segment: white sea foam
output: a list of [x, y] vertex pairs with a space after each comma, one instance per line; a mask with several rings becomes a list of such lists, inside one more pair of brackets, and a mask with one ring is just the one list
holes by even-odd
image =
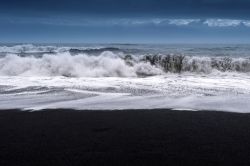
[[[181, 75], [177, 74], [170, 74], [158, 76], [142, 78], [134, 78], [105, 77], [95, 78], [91, 77], [69, 78], [59, 76], [47, 77], [1, 76], [0, 83], [0, 87], [8, 84], [8, 87], [1, 88], [0, 103], [1, 109], [8, 108], [15, 108], [32, 109], [36, 110], [48, 108], [66, 108], [98, 110], [109, 109], [138, 109], [161, 108], [168, 108], [177, 109], [179, 108], [197, 110], [211, 110], [241, 112], [250, 112], [250, 106], [249, 102], [250, 98], [250, 76], [245, 74], [221, 73], [209, 75], [190, 74], [186, 73]], [[21, 93], [27, 91], [31, 93]]]
[[161, 70], [147, 63], [140, 62], [133, 66], [127, 65], [125, 61], [117, 56], [111, 52], [104, 52], [98, 56], [91, 56], [83, 54], [72, 56], [68, 53], [62, 53], [59, 55], [45, 55], [41, 58], [37, 58], [33, 56], [23, 57], [18, 56], [14, 54], [10, 54], [0, 59], [0, 75], [5, 76], [56, 76], [79, 77], [108, 77], [112, 76], [125, 77], [135, 77], [137, 72], [143, 75], [153, 75], [160, 74]]

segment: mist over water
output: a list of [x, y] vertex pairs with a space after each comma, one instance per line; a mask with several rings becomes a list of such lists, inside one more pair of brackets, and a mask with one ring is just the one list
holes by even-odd
[[[199, 110], [209, 109], [226, 111], [249, 112], [250, 106], [247, 102], [250, 98], [250, 45], [156, 45], [120, 44], [88, 44], [76, 45], [70, 44], [58, 45], [52, 44], [34, 45], [30, 44], [22, 45], [13, 45], [1, 44], [0, 49], [0, 105], [4, 108], [18, 108], [31, 109], [54, 108], [97, 109], [125, 109], [132, 108], [136, 109], [145, 108], [179, 108]], [[11, 104], [15, 100], [15, 105]]]

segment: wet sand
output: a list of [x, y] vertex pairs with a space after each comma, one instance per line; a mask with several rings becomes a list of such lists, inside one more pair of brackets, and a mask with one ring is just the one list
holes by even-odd
[[86, 111], [64, 110], [47, 110], [32, 112], [13, 110], [0, 110], [0, 166], [63, 166], [116, 165], [184, 165], [190, 164], [195, 165], [250, 165], [250, 114], [245, 114], [205, 111], [196, 112], [184, 111], [158, 110], [137, 110], [115, 111]]

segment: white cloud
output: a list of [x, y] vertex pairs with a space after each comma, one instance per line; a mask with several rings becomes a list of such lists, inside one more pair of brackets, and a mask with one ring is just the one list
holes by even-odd
[[137, 26], [146, 26], [150, 25], [161, 26], [166, 26], [170, 25], [175, 26], [188, 26], [193, 23], [197, 23], [197, 26], [205, 25], [209, 27], [233, 27], [242, 26], [249, 27], [250, 29], [250, 20], [230, 19], [181, 19], [159, 18], [124, 18], [117, 18], [111, 19], [105, 18], [107, 19], [99, 18], [92, 19], [88, 18], [75, 18], [73, 19], [69, 17], [63, 17], [65, 18], [57, 17], [52, 17], [47, 18], [43, 17], [34, 19], [35, 18], [29, 17], [14, 17], [10, 18], [2, 17], [0, 15], [0, 22], [6, 22], [18, 24], [44, 24], [48, 25], [69, 26], [129, 26], [127, 27], [132, 26], [130, 27]]
[[188, 25], [192, 23], [196, 23], [200, 22], [200, 19], [169, 19], [168, 21], [170, 25], [174, 25], [181, 26]]
[[166, 21], [166, 19], [154, 18], [156, 19], [152, 19], [152, 22], [155, 24], [160, 24]]
[[204, 21], [203, 24], [205, 24], [209, 26], [210, 27], [236, 27], [242, 25], [244, 25], [250, 27], [250, 21], [248, 20], [243, 20], [227, 19], [208, 19]]
[[156, 25], [171, 25], [182, 26], [186, 26], [192, 23], [199, 22], [200, 22], [200, 19], [176, 19], [158, 18], [154, 18], [152, 19], [121, 19], [103, 20], [98, 23], [100, 23], [110, 25], [128, 25], [126, 26], [133, 25], [145, 25], [149, 24]]
[[242, 22], [245, 26], [250, 27], [250, 21], [244, 21]]

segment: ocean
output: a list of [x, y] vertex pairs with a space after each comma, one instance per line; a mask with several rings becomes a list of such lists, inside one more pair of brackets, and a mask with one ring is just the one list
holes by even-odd
[[0, 46], [0, 109], [8, 109], [39, 110], [49, 108], [64, 108], [92, 110], [113, 110], [166, 108], [176, 110], [195, 110], [193, 111], [209, 110], [239, 112], [245, 113], [250, 111], [250, 45], [244, 44], [2, 44]]

